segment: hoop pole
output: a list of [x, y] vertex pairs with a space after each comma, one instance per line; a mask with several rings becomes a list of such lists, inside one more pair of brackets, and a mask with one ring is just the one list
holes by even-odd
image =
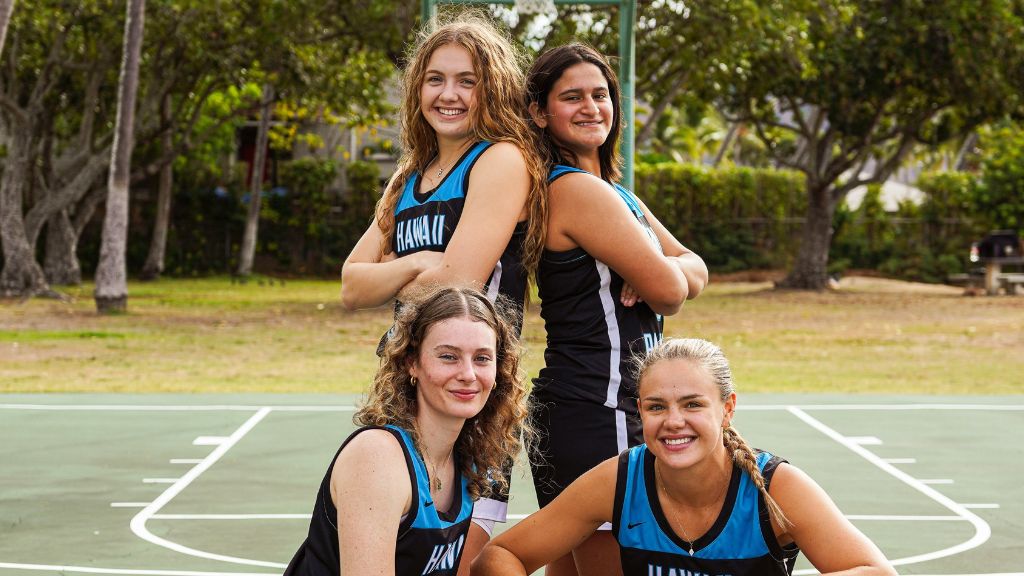
[[634, 190], [634, 168], [635, 80], [635, 45], [634, 24], [636, 20], [636, 0], [622, 0], [619, 5], [619, 76], [622, 93], [621, 97], [624, 128], [621, 145], [621, 150], [624, 161], [622, 181], [625, 188]]
[[[576, 4], [593, 5], [617, 5], [619, 9], [619, 76], [621, 91], [623, 125], [623, 134], [620, 148], [624, 159], [622, 185], [633, 190], [634, 180], [635, 96], [635, 40], [634, 25], [636, 21], [637, 7], [636, 0], [553, 0], [556, 5], [571, 5]], [[424, 22], [436, 13], [436, 4], [479, 4], [484, 3], [514, 5], [515, 0], [421, 0], [421, 12]]]

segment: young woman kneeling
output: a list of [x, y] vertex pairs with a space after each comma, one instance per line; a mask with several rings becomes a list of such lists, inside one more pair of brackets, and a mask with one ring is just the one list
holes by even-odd
[[883, 575], [896, 574], [879, 549], [846, 519], [829, 497], [809, 476], [777, 456], [750, 448], [731, 424], [737, 400], [727, 359], [716, 345], [698, 339], [667, 339], [638, 363], [639, 407], [645, 443], [604, 462], [575, 481], [551, 503], [492, 541], [473, 564], [473, 576], [528, 574], [573, 549], [607, 521], [620, 547], [622, 572], [627, 575], [666, 576], [684, 574], [754, 576], [791, 573], [800, 550], [821, 574]]
[[499, 469], [520, 450], [520, 432], [527, 431], [527, 392], [519, 372], [519, 349], [512, 325], [483, 293], [467, 288], [446, 288], [432, 294], [419, 303], [403, 306], [385, 346], [381, 365], [365, 406], [356, 413], [355, 422], [361, 426], [341, 445], [319, 489], [308, 535], [284, 575], [336, 575], [343, 574], [406, 575], [455, 574], [460, 564], [475, 500], [503, 487], [506, 478], [486, 472]]

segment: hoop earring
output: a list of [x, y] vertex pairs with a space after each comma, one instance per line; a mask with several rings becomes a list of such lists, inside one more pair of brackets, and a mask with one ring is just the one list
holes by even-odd
[[414, 376], [410, 376], [410, 382], [411, 386], [415, 388], [417, 385], [418, 381], [416, 377]]

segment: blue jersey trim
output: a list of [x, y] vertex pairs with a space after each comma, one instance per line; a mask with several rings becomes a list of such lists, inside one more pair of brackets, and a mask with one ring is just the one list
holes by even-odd
[[[624, 497], [618, 519], [616, 535], [621, 547], [680, 555], [689, 555], [660, 525], [649, 497], [646, 481], [648, 473], [645, 468], [653, 459], [645, 458], [648, 451], [645, 444], [630, 449]], [[709, 559], [741, 559], [756, 558], [770, 553], [761, 531], [760, 523], [755, 520], [759, 517], [759, 493], [747, 473], [741, 473], [739, 484], [725, 526], [710, 542], [696, 550], [694, 557]], [[760, 453], [756, 459], [760, 469], [773, 457], [768, 453]], [[703, 545], [703, 537], [696, 542]]]
[[[644, 214], [636, 197], [632, 192], [617, 183], [610, 183], [611, 186], [627, 205], [637, 218], [644, 219]], [[571, 166], [561, 165], [555, 165], [549, 170], [548, 181], [549, 184], [561, 177], [571, 173], [577, 173], [592, 174], [585, 170]]]
[[475, 144], [468, 150], [438, 186], [425, 200], [421, 201], [416, 198], [416, 192], [420, 179], [420, 174], [416, 173], [406, 181], [401, 198], [393, 213], [397, 214], [407, 209], [433, 202], [442, 202], [465, 197], [468, 184], [468, 174], [477, 159], [492, 143], [483, 141]]
[[590, 173], [581, 169], [564, 165], [556, 165], [551, 168], [548, 177], [548, 182], [550, 183], [563, 176], [570, 173]]
[[[446, 519], [431, 501], [428, 473], [422, 456], [418, 451], [410, 435], [404, 429], [388, 424], [387, 428], [398, 432], [407, 451], [414, 456], [411, 459], [413, 466], [416, 485], [414, 492], [416, 509], [411, 528], [425, 529], [444, 529], [460, 523], [471, 517], [473, 508], [473, 501], [468, 491], [468, 479], [463, 475], [459, 473], [460, 485], [460, 492], [453, 503], [458, 504], [459, 508], [454, 518]], [[408, 514], [413, 515], [413, 509]]]

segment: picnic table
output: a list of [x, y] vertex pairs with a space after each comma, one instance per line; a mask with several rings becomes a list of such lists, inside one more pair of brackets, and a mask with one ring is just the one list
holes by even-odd
[[1017, 286], [1024, 286], [1024, 273], [1003, 273], [1003, 266], [1024, 266], [1024, 256], [1006, 256], [1002, 257], [996, 257], [980, 258], [979, 260], [984, 266], [985, 271], [984, 279], [985, 294], [992, 295], [998, 294], [1000, 288], [1004, 288], [1007, 294], [1015, 294]]

